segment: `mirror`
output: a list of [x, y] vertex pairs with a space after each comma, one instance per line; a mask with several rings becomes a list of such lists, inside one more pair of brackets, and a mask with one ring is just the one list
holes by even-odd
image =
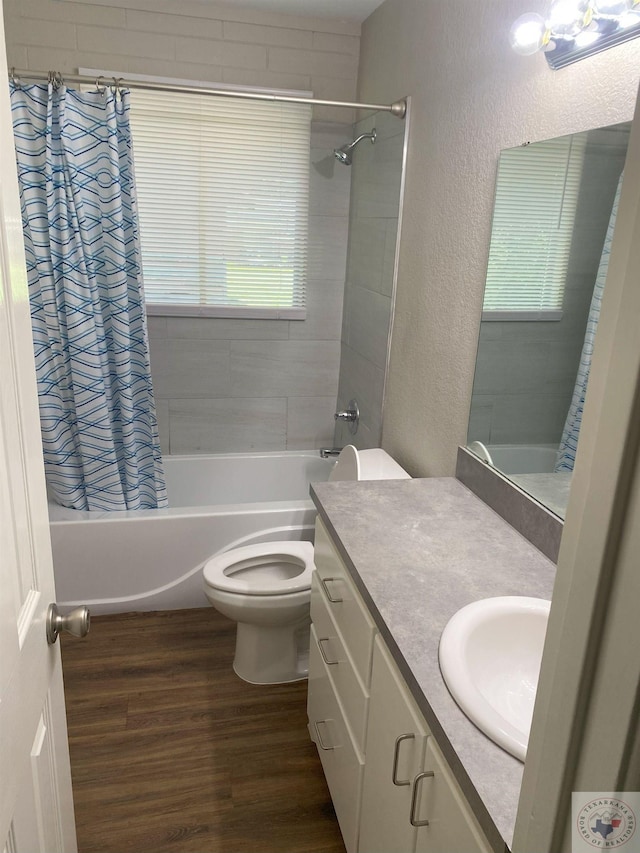
[[468, 433], [468, 447], [559, 516], [564, 518], [600, 301], [604, 282], [630, 128], [630, 122], [502, 151], [499, 161], [489, 260]]

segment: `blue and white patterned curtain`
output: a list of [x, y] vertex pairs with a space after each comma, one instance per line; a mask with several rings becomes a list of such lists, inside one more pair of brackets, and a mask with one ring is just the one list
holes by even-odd
[[622, 174], [618, 183], [593, 293], [588, 319], [585, 338], [581, 355], [576, 382], [558, 453], [555, 472], [568, 472], [573, 471], [589, 376], [595, 336], [599, 319], [604, 288], [608, 270], [613, 234], [616, 220], [622, 182]]
[[110, 510], [153, 508], [167, 504], [149, 362], [128, 110], [128, 93], [86, 93], [49, 85], [11, 84], [11, 99], [20, 188], [45, 466], [48, 485], [58, 503], [75, 509]]

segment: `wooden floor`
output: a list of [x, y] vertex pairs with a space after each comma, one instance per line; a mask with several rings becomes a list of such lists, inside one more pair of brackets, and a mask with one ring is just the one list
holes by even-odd
[[239, 679], [231, 669], [236, 626], [211, 608], [157, 613], [95, 617], [86, 640], [66, 640], [62, 647], [75, 807], [80, 853], [282, 853], [345, 853], [317, 753], [306, 731], [306, 682], [276, 686], [252, 686]]

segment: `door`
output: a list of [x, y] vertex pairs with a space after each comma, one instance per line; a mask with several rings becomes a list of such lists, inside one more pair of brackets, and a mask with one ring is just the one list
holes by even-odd
[[413, 781], [422, 768], [428, 730], [381, 639], [377, 635], [374, 647], [369, 716], [368, 720], [359, 848], [360, 853], [411, 853], [415, 849], [416, 831], [410, 822]]
[[435, 744], [432, 736], [427, 742], [423, 773], [415, 779], [412, 816], [419, 825], [415, 849], [417, 853], [491, 853], [491, 847], [483, 835], [444, 758]]
[[[47, 645], [45, 622], [48, 605], [55, 600], [28, 300], [8, 88], [3, 80], [0, 84], [0, 763], [0, 849], [13, 853], [74, 853], [76, 844], [59, 644]], [[6, 69], [4, 31], [0, 6], [0, 55]]]

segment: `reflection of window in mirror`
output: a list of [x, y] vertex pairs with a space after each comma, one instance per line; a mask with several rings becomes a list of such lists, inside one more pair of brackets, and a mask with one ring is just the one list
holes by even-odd
[[483, 310], [483, 320], [557, 320], [561, 319], [565, 285], [584, 159], [586, 135], [572, 135], [502, 152], [500, 159], [497, 180], [492, 237]]

